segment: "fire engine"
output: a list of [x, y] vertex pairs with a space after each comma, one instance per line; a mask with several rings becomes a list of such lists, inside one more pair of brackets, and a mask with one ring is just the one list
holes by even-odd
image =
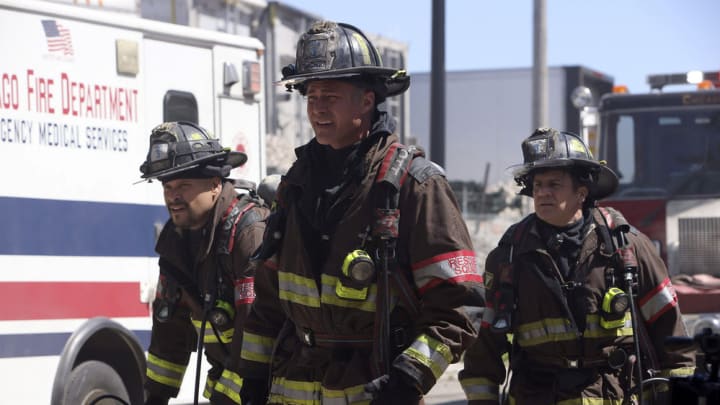
[[[686, 322], [691, 334], [699, 333], [705, 327], [712, 327], [715, 333], [720, 332], [720, 232], [720, 89], [720, 72], [705, 72], [697, 71], [684, 74], [648, 75], [651, 92], [646, 94], [630, 94], [621, 88], [601, 98], [598, 108], [599, 118], [599, 158], [604, 159], [620, 178], [619, 190], [603, 203], [620, 209], [634, 226], [649, 236], [666, 262], [677, 293], [681, 310], [687, 315]], [[691, 90], [663, 91], [666, 86], [683, 84], [685, 90], [690, 83], [698, 85]]]
[[[198, 123], [218, 137], [223, 145], [245, 151], [250, 160], [231, 175], [257, 182], [265, 175], [264, 138], [263, 45], [256, 39], [141, 19], [128, 13], [31, 0], [0, 0], [0, 55], [0, 172], [4, 178], [0, 198], [0, 357], [1, 403], [30, 404], [90, 404], [100, 393], [111, 393], [132, 404], [142, 404], [146, 349], [149, 342], [151, 323], [149, 304], [154, 296], [158, 267], [154, 247], [156, 234], [168, 218], [159, 184], [138, 183], [140, 164], [145, 160], [151, 128], [164, 121], [186, 120]], [[191, 402], [194, 376], [189, 370], [178, 401]]]

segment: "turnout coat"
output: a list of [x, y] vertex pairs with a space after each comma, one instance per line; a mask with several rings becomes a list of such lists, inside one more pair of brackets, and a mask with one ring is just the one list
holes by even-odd
[[[511, 403], [524, 404], [621, 404], [630, 374], [636, 375], [630, 361], [622, 362], [622, 356], [633, 353], [633, 331], [629, 310], [617, 328], [604, 328], [600, 323], [603, 298], [609, 286], [607, 274], [616, 266], [613, 244], [609, 237], [616, 228], [628, 225], [620, 213], [610, 207], [593, 209], [574, 271], [567, 278], [562, 276], [537, 228], [537, 219], [534, 213], [509, 229], [497, 247], [488, 256], [484, 275], [489, 297], [497, 296], [505, 285], [513, 287], [516, 309], [512, 313], [511, 344], [506, 334], [492, 331], [490, 326], [504, 309], [490, 301], [483, 315], [483, 322], [477, 342], [466, 352], [460, 380], [471, 405], [497, 404], [499, 387], [505, 381], [507, 370], [502, 356], [509, 351], [512, 370], [509, 392]], [[678, 304], [665, 267], [652, 242], [632, 227], [627, 236], [637, 259], [637, 286], [636, 298], [639, 320], [649, 339], [640, 342], [642, 347], [653, 351], [661, 376], [692, 374], [694, 357], [686, 350], [665, 350], [664, 338], [668, 336], [687, 336]], [[651, 366], [648, 354], [643, 353], [643, 369]], [[623, 290], [623, 279], [616, 281]]]
[[[249, 266], [249, 258], [261, 243], [265, 225], [263, 221], [270, 211], [246, 196], [238, 196], [232, 183], [226, 181], [214, 209], [211, 220], [200, 232], [199, 240], [194, 243], [189, 242], [186, 234], [169, 220], [164, 227], [157, 241], [156, 250], [160, 257], [160, 276], [158, 284], [158, 296], [153, 305], [157, 307], [168, 295], [177, 298], [168, 320], [162, 323], [154, 316], [147, 368], [146, 389], [149, 393], [161, 397], [174, 397], [178, 394], [192, 351], [196, 350], [198, 336], [202, 330], [204, 352], [212, 367], [208, 372], [204, 394], [214, 404], [240, 405], [239, 391], [241, 384], [238, 367], [242, 340], [242, 327], [255, 295], [253, 287], [255, 274], [253, 268]], [[217, 299], [211, 306], [221, 308], [231, 315], [229, 324], [220, 326], [214, 325], [208, 320], [203, 331], [202, 324], [205, 310], [202, 301], [206, 293], [210, 293]], [[228, 214], [234, 208], [239, 210], [234, 226], [223, 230]], [[218, 248], [228, 249], [228, 255], [218, 253]]]
[[[269, 220], [268, 231], [280, 237], [273, 255], [262, 262], [256, 281], [257, 298], [246, 323], [242, 359], [245, 376], [265, 380], [271, 375], [269, 404], [368, 404], [372, 399], [362, 386], [385, 372], [378, 358], [378, 327], [383, 311], [377, 273], [365, 292], [352, 299], [343, 289], [343, 264], [350, 252], [362, 248], [378, 264], [381, 241], [371, 235], [378, 201], [384, 198], [377, 181], [390, 169], [393, 157], [400, 149], [397, 138], [384, 128], [382, 120], [360, 147], [359, 167], [345, 168], [358, 174], [329, 201], [318, 201], [315, 217], [328, 219], [317, 235], [310, 231], [299, 208], [302, 194], [312, 192], [308, 182], [317, 174], [309, 144], [296, 150], [298, 159], [282, 181], [278, 194], [276, 218]], [[440, 168], [416, 155], [398, 193], [399, 231], [390, 262], [390, 358], [392, 365], [410, 375], [420, 392], [428, 392], [449, 364], [457, 361], [476, 335], [479, 324], [478, 308], [470, 305], [482, 305], [484, 290], [468, 232], [450, 188]], [[322, 260], [313, 260], [309, 251], [321, 250]]]

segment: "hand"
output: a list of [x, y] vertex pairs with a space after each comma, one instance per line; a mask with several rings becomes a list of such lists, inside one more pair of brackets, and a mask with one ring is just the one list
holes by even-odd
[[423, 396], [418, 389], [410, 383], [410, 377], [404, 377], [402, 371], [392, 370], [391, 373], [379, 377], [365, 385], [365, 391], [371, 393], [373, 396], [372, 404], [414, 405], [419, 404]]
[[169, 398], [167, 398], [156, 396], [150, 393], [144, 404], [145, 405], [167, 405], [169, 401]]
[[241, 401], [243, 405], [262, 405], [266, 404], [268, 395], [268, 386], [265, 380], [254, 378], [244, 378], [240, 392]]

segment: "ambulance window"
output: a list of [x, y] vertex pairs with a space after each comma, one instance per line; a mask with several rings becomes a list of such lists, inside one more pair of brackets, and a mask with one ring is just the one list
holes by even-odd
[[163, 122], [180, 121], [186, 121], [198, 124], [198, 106], [195, 96], [189, 92], [173, 90], [169, 90], [165, 95], [163, 103]]

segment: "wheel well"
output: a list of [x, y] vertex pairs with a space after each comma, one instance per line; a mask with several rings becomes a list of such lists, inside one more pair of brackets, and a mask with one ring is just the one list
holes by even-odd
[[144, 391], [143, 386], [146, 363], [144, 352], [136, 337], [129, 331], [121, 325], [106, 318], [94, 318], [89, 320], [76, 330], [68, 340], [63, 350], [54, 381], [52, 399], [52, 405], [64, 405], [64, 391], [69, 373], [80, 364], [89, 360], [96, 360], [105, 363], [114, 369], [119, 374], [123, 381], [130, 397], [131, 404], [142, 404], [144, 400]]

